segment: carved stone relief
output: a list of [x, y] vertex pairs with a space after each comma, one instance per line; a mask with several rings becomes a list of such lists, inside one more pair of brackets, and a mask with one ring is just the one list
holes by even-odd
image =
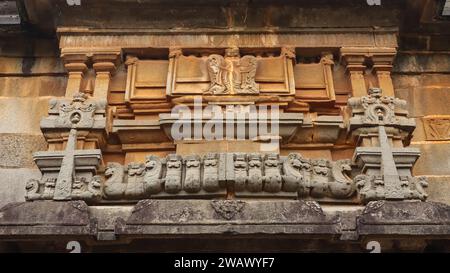
[[[382, 96], [382, 91], [378, 88], [370, 88], [367, 96], [349, 99], [348, 104], [352, 108], [349, 130], [360, 139], [377, 138], [377, 145], [373, 147], [369, 146], [357, 147], [355, 151], [354, 161], [362, 170], [362, 174], [356, 176], [355, 181], [357, 186], [359, 197], [363, 203], [378, 200], [406, 200], [410, 199], [425, 200], [427, 195], [423, 189], [428, 185], [424, 177], [412, 177], [412, 168], [420, 153], [417, 148], [394, 147], [392, 143], [394, 137], [401, 139], [405, 132], [410, 133], [415, 129], [414, 119], [408, 117], [405, 108], [406, 102], [393, 97]], [[368, 143], [364, 140], [359, 143]]]
[[449, 140], [450, 138], [450, 116], [427, 116], [422, 119], [423, 121], [426, 139], [430, 141], [445, 140]]
[[[151, 155], [147, 157], [145, 163], [139, 163], [131, 162], [125, 166], [114, 162], [109, 162], [106, 167], [104, 175], [104, 183], [99, 176], [81, 177], [76, 177], [72, 183], [71, 199], [78, 199], [105, 202], [119, 200], [138, 200], [148, 198], [175, 198], [185, 196], [194, 198], [215, 197], [225, 197], [230, 190], [238, 197], [252, 196], [273, 197], [312, 198], [351, 199], [356, 189], [352, 180], [349, 176], [351, 169], [349, 162], [344, 160], [333, 162], [326, 160], [308, 160], [297, 154], [292, 154], [286, 157], [277, 154], [209, 153], [202, 158], [196, 155], [181, 156], [174, 154], [169, 155], [165, 158], [161, 158]], [[48, 199], [54, 199], [56, 173], [50, 176], [44, 175], [42, 180], [30, 180], [27, 184], [27, 200]], [[220, 170], [219, 166], [227, 170], [226, 172]]]

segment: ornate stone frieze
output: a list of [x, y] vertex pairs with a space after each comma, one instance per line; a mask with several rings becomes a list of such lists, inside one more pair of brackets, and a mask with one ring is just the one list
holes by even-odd
[[[107, 163], [103, 181], [99, 176], [93, 176], [96, 167], [91, 165], [91, 172], [76, 172], [75, 178], [67, 185], [71, 186], [67, 199], [80, 199], [92, 202], [96, 201], [109, 202], [128, 200], [138, 200], [148, 198], [180, 198], [184, 196], [192, 198], [219, 197], [226, 197], [227, 193], [239, 197], [312, 198], [319, 200], [326, 200], [331, 199], [351, 201], [356, 189], [353, 181], [350, 177], [351, 167], [349, 161], [341, 160], [333, 162], [325, 159], [314, 160], [306, 159], [298, 154], [291, 154], [287, 157], [276, 154], [242, 153], [208, 153], [202, 157], [195, 155], [181, 156], [174, 154], [161, 158], [151, 155], [147, 157], [144, 163], [130, 163], [125, 166], [114, 162]], [[50, 174], [48, 169], [42, 168], [43, 177], [40, 181], [30, 180], [27, 185], [27, 200], [55, 199], [55, 188], [60, 174], [54, 171]], [[82, 165], [76, 165], [78, 169], [82, 169]]]

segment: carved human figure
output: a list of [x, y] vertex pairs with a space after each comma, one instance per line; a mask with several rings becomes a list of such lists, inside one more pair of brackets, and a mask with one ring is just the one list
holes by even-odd
[[223, 56], [217, 54], [213, 54], [208, 57], [207, 64], [210, 80], [210, 86], [207, 93], [216, 94], [224, 94], [229, 93], [231, 89], [229, 75], [230, 68], [230, 64], [225, 60]]
[[106, 181], [105, 181], [103, 189], [103, 194], [106, 199], [123, 199], [124, 195], [127, 184], [124, 180], [124, 168], [121, 164], [114, 162], [109, 162], [106, 167], [105, 172]]
[[247, 190], [251, 192], [258, 192], [262, 191], [263, 186], [262, 183], [262, 160], [261, 155], [256, 153], [253, 153], [249, 155], [248, 169], [248, 173]]
[[312, 170], [313, 170], [312, 174], [311, 183], [311, 190], [310, 192], [311, 196], [319, 198], [326, 196], [328, 191], [329, 172], [328, 161], [324, 159], [320, 159], [315, 161], [314, 161]]
[[332, 178], [329, 184], [329, 189], [331, 197], [341, 199], [347, 198], [351, 197], [354, 193], [356, 189], [353, 180], [349, 176], [352, 169], [351, 164], [349, 160], [339, 160], [332, 163], [331, 172], [332, 170]]
[[259, 86], [256, 84], [255, 79], [257, 65], [257, 61], [256, 57], [250, 55], [246, 55], [241, 58], [235, 65], [236, 67], [234, 73], [234, 87], [237, 93], [246, 94], [252, 94], [259, 93]]
[[217, 154], [215, 153], [209, 153], [204, 156], [203, 163], [204, 166], [203, 171], [203, 187], [205, 191], [209, 192], [213, 192], [219, 190], [218, 163]]
[[190, 155], [185, 157], [186, 174], [185, 177], [183, 189], [187, 192], [192, 193], [199, 192], [201, 189], [201, 178], [200, 174], [201, 170], [201, 160], [199, 156], [195, 155]]
[[300, 189], [300, 185], [304, 184], [303, 176], [301, 173], [301, 168], [302, 164], [300, 160], [300, 154], [289, 154], [285, 161], [283, 163], [283, 173], [282, 177], [284, 182], [283, 185], [283, 191], [290, 192], [294, 192]]
[[248, 177], [247, 172], [248, 167], [246, 155], [245, 153], [238, 153], [234, 154], [234, 187], [235, 191], [241, 191], [245, 190], [246, 185]]
[[159, 157], [152, 155], [146, 157], [145, 166], [145, 172], [143, 180], [145, 192], [149, 194], [156, 194], [162, 191], [162, 184], [163, 182], [161, 178], [162, 176], [162, 162]]
[[282, 180], [280, 170], [279, 155], [274, 153], [270, 154], [265, 155], [264, 165], [264, 174], [265, 174], [263, 178], [264, 184], [264, 191], [273, 193], [278, 192], [281, 190], [282, 186]]
[[166, 160], [167, 171], [166, 176], [164, 180], [164, 187], [166, 192], [169, 193], [178, 193], [182, 188], [181, 177], [182, 179], [182, 161], [181, 157], [175, 154], [171, 154], [167, 156]]

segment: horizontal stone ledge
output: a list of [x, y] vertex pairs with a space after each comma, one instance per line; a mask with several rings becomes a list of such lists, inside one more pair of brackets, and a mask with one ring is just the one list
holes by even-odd
[[98, 206], [89, 207], [82, 201], [57, 202], [53, 201], [39, 201], [9, 204], [0, 209], [0, 237], [17, 238], [27, 238], [45, 235], [72, 236], [89, 236], [92, 240], [98, 233], [107, 232], [114, 241], [129, 238], [186, 237], [200, 235], [225, 235], [260, 236], [274, 235], [287, 236], [309, 236], [306, 238], [343, 238], [347, 240], [359, 240], [368, 236], [408, 236], [450, 238], [450, 206], [434, 202], [407, 202], [379, 201], [369, 203], [364, 210], [356, 209], [322, 210], [321, 206], [314, 202], [298, 201], [228, 200], [142, 200], [132, 208], [128, 206], [109, 206], [104, 209]]
[[83, 235], [91, 235], [96, 234], [96, 229], [97, 225], [94, 219], [90, 217], [89, 209], [85, 202], [81, 201], [58, 202], [46, 201], [32, 202], [11, 203], [6, 205], [0, 209], [0, 236], [23, 236], [46, 235], [72, 235], [76, 236]]
[[299, 33], [277, 34], [257, 34], [249, 33], [237, 34], [146, 34], [142, 35], [128, 34], [119, 35], [113, 34], [95, 34], [85, 33], [84, 35], [74, 34], [62, 34], [60, 41], [60, 48], [64, 50], [84, 49], [88, 52], [97, 48], [109, 49], [120, 48], [146, 48], [150, 47], [159, 48], [168, 48], [174, 46], [178, 46], [186, 48], [193, 47], [228, 47], [232, 46], [252, 48], [271, 47], [279, 47], [288, 45], [298, 47], [317, 47], [318, 44], [322, 47], [333, 47], [337, 48], [345, 46], [382, 47], [397, 47], [397, 41], [395, 32], [381, 33], [370, 32], [354, 33], [336, 33], [330, 36], [330, 33]]

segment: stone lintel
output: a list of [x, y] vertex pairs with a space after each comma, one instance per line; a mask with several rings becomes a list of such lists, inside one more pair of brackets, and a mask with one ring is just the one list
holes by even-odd
[[38, 201], [34, 202], [11, 203], [6, 205], [0, 209], [0, 238], [5, 237], [11, 237], [22, 236], [32, 237], [45, 235], [60, 236], [91, 236], [97, 233], [97, 227], [95, 219], [92, 218], [89, 212], [89, 208], [84, 201], [79, 201], [53, 202], [55, 201]]
[[230, 200], [142, 200], [131, 209], [128, 205], [103, 208], [99, 206], [88, 207], [83, 201], [56, 202], [52, 201], [39, 201], [20, 203], [11, 203], [0, 209], [0, 238], [36, 238], [43, 235], [76, 236], [90, 236], [90, 238], [107, 239], [119, 243], [128, 238], [154, 238], [156, 236], [223, 235], [227, 234], [251, 236], [267, 235], [300, 236], [328, 239], [362, 241], [368, 236], [372, 239], [382, 236], [384, 238], [397, 238], [401, 236], [415, 236], [415, 238], [430, 238], [430, 236], [439, 236], [439, 240], [450, 239], [450, 206], [441, 203], [413, 201], [409, 202], [381, 201], [371, 202], [361, 209], [337, 210], [323, 209], [315, 202], [296, 201]]

